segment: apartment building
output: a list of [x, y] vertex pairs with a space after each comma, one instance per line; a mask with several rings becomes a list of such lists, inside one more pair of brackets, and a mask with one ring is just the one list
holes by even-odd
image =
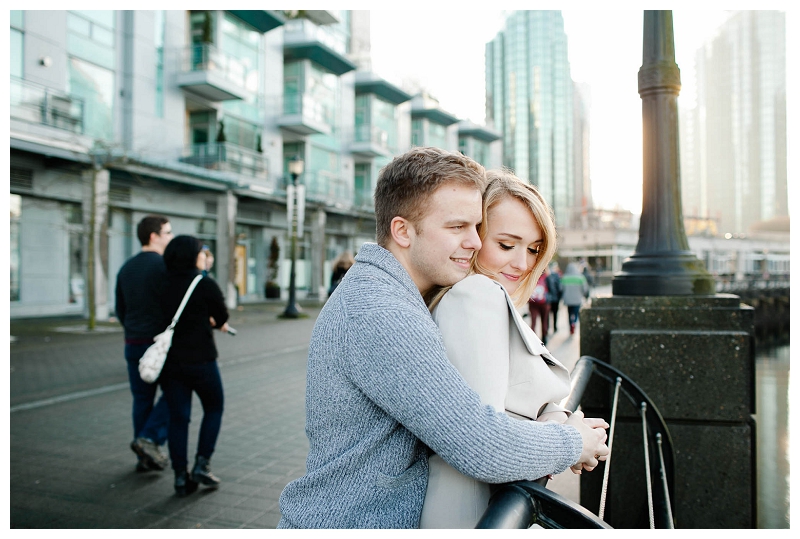
[[332, 260], [344, 250], [356, 251], [366, 241], [374, 241], [375, 226], [372, 195], [379, 169], [413, 144], [429, 144], [466, 152], [490, 167], [500, 163], [481, 161], [499, 153], [497, 136], [481, 126], [465, 126], [426, 95], [413, 96], [369, 70], [369, 13], [332, 10], [275, 11], [259, 10], [11, 11], [10, 171], [11, 245], [10, 260], [10, 315], [18, 317], [87, 313], [87, 275], [92, 270], [98, 320], [113, 315], [116, 273], [125, 260], [140, 250], [134, 229], [142, 217], [153, 212], [169, 216], [175, 233], [199, 236], [217, 256], [213, 272], [231, 306], [263, 299], [266, 282], [272, 278], [268, 262], [273, 237], [280, 247], [278, 279], [285, 297], [289, 279], [290, 234], [287, 211], [288, 162], [298, 158], [304, 161], [305, 213], [298, 240], [297, 281], [299, 297], [324, 295]]

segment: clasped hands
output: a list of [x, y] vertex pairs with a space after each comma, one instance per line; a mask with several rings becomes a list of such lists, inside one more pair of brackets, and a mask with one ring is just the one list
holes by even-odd
[[609, 449], [606, 444], [607, 436], [606, 429], [610, 427], [607, 422], [600, 418], [586, 418], [581, 410], [572, 413], [565, 423], [574, 427], [578, 430], [581, 435], [583, 442], [583, 450], [579, 460], [570, 468], [574, 474], [581, 474], [583, 470], [591, 471], [598, 465], [599, 461], [605, 461], [608, 457], [609, 453]]

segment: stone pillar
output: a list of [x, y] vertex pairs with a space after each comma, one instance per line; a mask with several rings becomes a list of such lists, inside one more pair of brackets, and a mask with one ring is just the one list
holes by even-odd
[[[637, 249], [611, 281], [613, 296], [596, 298], [580, 315], [580, 352], [611, 364], [630, 377], [649, 396], [668, 424], [675, 453], [675, 486], [673, 512], [676, 528], [755, 528], [755, 390], [753, 308], [740, 304], [738, 296], [715, 293], [715, 283], [701, 261], [690, 252], [683, 224], [680, 191], [677, 102], [681, 79], [674, 57], [671, 11], [645, 11], [643, 65], [639, 72], [639, 91], [642, 101], [643, 135], [643, 204]], [[618, 411], [604, 520], [617, 529], [649, 526], [644, 450], [638, 409], [621, 398]], [[586, 415], [611, 419], [611, 387], [601, 383], [586, 391], [582, 404]], [[591, 510], [598, 511], [604, 463], [593, 472], [581, 475], [581, 503]], [[653, 488], [661, 488], [656, 462], [651, 462]]]
[[309, 292], [307, 297], [310, 299], [324, 299], [327, 293], [327, 289], [324, 282], [325, 242], [325, 229], [327, 213], [321, 208], [314, 211], [312, 219], [310, 220], [311, 228], [311, 277], [309, 285]]
[[227, 309], [235, 309], [238, 304], [238, 293], [235, 283], [235, 274], [236, 220], [238, 208], [238, 199], [232, 191], [228, 191], [218, 196], [217, 213], [217, 228], [216, 237], [218, 254], [215, 267], [219, 285], [225, 295]]
[[[715, 296], [598, 297], [580, 313], [580, 353], [608, 362], [626, 374], [645, 391], [662, 414], [670, 431], [675, 452], [675, 504], [673, 508], [676, 528], [754, 528], [756, 524], [756, 482], [755, 439], [755, 348], [753, 336], [753, 308], [740, 304], [738, 296], [719, 294]], [[618, 411], [605, 516], [606, 521], [615, 528], [647, 527], [648, 521], [642, 435], [638, 411], [621, 398]], [[582, 406], [587, 416], [610, 418], [613, 392], [605, 383], [596, 383], [587, 391]], [[602, 463], [595, 471], [581, 475], [581, 504], [596, 512], [599, 506], [603, 469]], [[654, 488], [660, 488], [659, 477], [654, 475]]]

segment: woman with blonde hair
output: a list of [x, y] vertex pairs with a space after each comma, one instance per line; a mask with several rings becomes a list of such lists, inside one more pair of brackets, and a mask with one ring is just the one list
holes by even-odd
[[[570, 378], [567, 370], [546, 348], [517, 310], [526, 304], [541, 275], [556, 252], [556, 232], [552, 210], [536, 188], [525, 183], [506, 170], [487, 171], [488, 185], [483, 198], [483, 220], [478, 231], [483, 246], [472, 260], [470, 275], [453, 286], [433, 291], [426, 299], [443, 337], [449, 360], [481, 398], [483, 402], [519, 420], [553, 421], [566, 422], [570, 413], [557, 404], [570, 392]], [[461, 474], [436, 454], [429, 457], [429, 480], [420, 522], [420, 528], [474, 528], [487, 508], [491, 486]], [[608, 428], [607, 423], [601, 419], [583, 418], [590, 428]], [[592, 468], [578, 466], [571, 471], [578, 473]], [[576, 412], [574, 420], [582, 418], [581, 412]]]

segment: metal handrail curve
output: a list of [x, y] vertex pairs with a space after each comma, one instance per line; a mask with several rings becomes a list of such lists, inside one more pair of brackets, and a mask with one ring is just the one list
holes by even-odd
[[[651, 526], [662, 528], [674, 528], [672, 509], [674, 505], [674, 453], [671, 436], [662, 415], [643, 390], [625, 374], [608, 364], [590, 356], [582, 356], [576, 364], [571, 374], [571, 393], [560, 404], [570, 411], [577, 410], [589, 381], [595, 374], [618, 388], [618, 393], [624, 394], [642, 414], [645, 439], [645, 449], [648, 453], [648, 459], [661, 464], [657, 473], [647, 472], [649, 476], [655, 476], [664, 489], [652, 489], [653, 505], [658, 511], [651, 519]], [[520, 481], [499, 485], [494, 492], [487, 508], [476, 528], [528, 528], [535, 524], [548, 528], [611, 528], [608, 524], [582, 506], [547, 489], [547, 477], [534, 481]]]

